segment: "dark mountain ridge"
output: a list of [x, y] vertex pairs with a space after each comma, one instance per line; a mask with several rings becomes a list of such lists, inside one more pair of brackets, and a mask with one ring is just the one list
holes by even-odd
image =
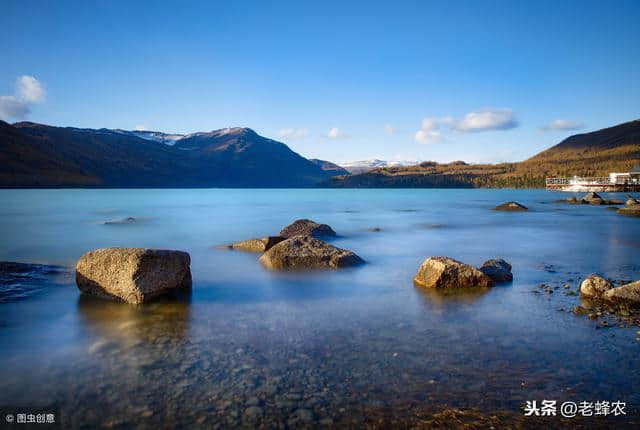
[[252, 130], [244, 128], [225, 129], [189, 135], [176, 140], [172, 146], [153, 139], [143, 138], [122, 130], [65, 128], [27, 122], [11, 124], [0, 121], [0, 161], [4, 167], [0, 175], [0, 186], [5, 187], [309, 187], [329, 177], [321, 168], [293, 151], [284, 144], [258, 135]]

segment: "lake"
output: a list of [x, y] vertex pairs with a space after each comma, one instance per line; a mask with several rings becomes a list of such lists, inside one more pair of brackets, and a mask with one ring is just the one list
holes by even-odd
[[[0, 409], [35, 413], [52, 411], [63, 428], [130, 428], [171, 427], [194, 428], [337, 426], [359, 428], [373, 416], [409, 417], [417, 410], [439, 407], [473, 408], [483, 412], [506, 411], [521, 415], [525, 401], [624, 401], [627, 415], [616, 418], [619, 428], [637, 423], [640, 401], [640, 342], [636, 341], [638, 327], [602, 328], [600, 322], [571, 312], [581, 299], [575, 293], [583, 279], [594, 271], [617, 280], [640, 280], [640, 219], [622, 216], [602, 206], [580, 206], [552, 203], [569, 195], [541, 190], [433, 189], [231, 189], [105, 190], [0, 190], [0, 260], [60, 265], [66, 270], [44, 280], [17, 286], [25, 291], [0, 303]], [[88, 250], [112, 246], [178, 249], [191, 253], [192, 294], [139, 307], [81, 297], [74, 282], [73, 268], [77, 259]], [[331, 243], [358, 253], [367, 263], [354, 269], [305, 273], [275, 273], [261, 268], [257, 254], [217, 249], [217, 245], [273, 234], [299, 217], [331, 225], [339, 236]], [[514, 283], [464, 294], [440, 294], [413, 286], [412, 279], [425, 257], [445, 255], [479, 267], [488, 258], [503, 257], [513, 265]], [[513, 199], [531, 208], [527, 213], [506, 213], [490, 210], [498, 204]], [[104, 223], [134, 216], [134, 223]], [[543, 283], [557, 288], [551, 294], [538, 288]], [[593, 416], [593, 423], [603, 423], [606, 418]]]

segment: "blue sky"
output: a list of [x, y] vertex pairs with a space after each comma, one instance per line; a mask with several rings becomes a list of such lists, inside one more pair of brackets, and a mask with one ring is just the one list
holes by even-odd
[[372, 158], [418, 160], [489, 162], [524, 159], [574, 133], [602, 128], [640, 117], [640, 1], [540, 1], [470, 2], [430, 1], [216, 2], [54, 2], [5, 0], [0, 18], [0, 116], [11, 122], [24, 119], [61, 126], [137, 128], [184, 133], [244, 125], [285, 143], [304, 156], [343, 161]]

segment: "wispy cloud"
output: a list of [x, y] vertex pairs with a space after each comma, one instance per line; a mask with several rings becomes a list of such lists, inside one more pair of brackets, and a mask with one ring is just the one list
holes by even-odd
[[349, 135], [335, 126], [328, 131], [327, 136], [328, 138], [335, 139], [347, 138]]
[[518, 123], [513, 113], [510, 109], [491, 109], [479, 111], [471, 112], [460, 119], [448, 116], [442, 117], [426, 117], [422, 120], [421, 129], [416, 132], [414, 137], [417, 142], [423, 144], [431, 144], [440, 143], [448, 141], [440, 131], [442, 127], [446, 127], [451, 131], [466, 133], [496, 130], [507, 130], [517, 127]]
[[443, 142], [444, 140], [440, 132], [438, 131], [434, 131], [420, 130], [416, 132], [414, 137], [416, 141], [421, 144], [434, 144]]
[[493, 110], [486, 110], [467, 113], [464, 118], [453, 122], [452, 129], [462, 132], [477, 132], [495, 130], [507, 130], [517, 127], [518, 123], [511, 109], [497, 109]]
[[22, 119], [30, 114], [30, 105], [42, 102], [46, 99], [46, 91], [38, 80], [34, 76], [23, 75], [18, 78], [16, 82], [16, 88], [15, 95], [0, 96], [0, 118], [7, 118]]
[[586, 126], [583, 122], [579, 121], [569, 120], [557, 119], [552, 121], [548, 124], [544, 126], [540, 127], [540, 130], [545, 131], [557, 130], [564, 131], [573, 131], [582, 129]]
[[302, 128], [282, 128], [278, 133], [280, 137], [290, 139], [301, 139], [307, 137], [309, 133], [308, 129]]
[[445, 119], [443, 118], [432, 118], [424, 118], [422, 122], [421, 130], [417, 131], [414, 137], [416, 141], [421, 144], [433, 144], [440, 143], [444, 140], [439, 130], [441, 125]]

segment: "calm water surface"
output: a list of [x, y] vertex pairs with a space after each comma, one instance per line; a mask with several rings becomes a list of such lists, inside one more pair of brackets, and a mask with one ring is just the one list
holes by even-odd
[[[0, 190], [0, 260], [63, 265], [70, 271], [51, 279], [45, 288], [26, 299], [0, 303], [0, 407], [55, 411], [63, 427], [201, 427], [334, 425], [361, 420], [368, 409], [393, 411], [440, 404], [491, 411], [502, 409], [518, 411], [525, 400], [626, 401], [628, 413], [637, 418], [640, 401], [640, 342], [635, 341], [637, 328], [596, 329], [597, 322], [562, 310], [580, 303], [579, 297], [563, 295], [593, 271], [617, 279], [640, 279], [640, 219], [621, 216], [603, 207], [554, 204], [564, 194], [543, 191], [485, 190]], [[191, 295], [139, 307], [81, 298], [74, 283], [72, 269], [77, 258], [90, 249], [123, 246], [181, 249], [191, 253], [194, 286]], [[355, 269], [301, 274], [273, 273], [262, 269], [255, 254], [214, 249], [216, 245], [274, 233], [297, 218], [309, 218], [331, 225], [340, 236], [333, 244], [356, 251], [368, 264]], [[504, 257], [514, 266], [514, 284], [462, 295], [433, 294], [412, 286], [412, 278], [424, 258], [433, 255], [446, 255], [477, 266], [492, 257]], [[529, 213], [499, 213], [490, 208], [512, 199], [532, 208]], [[535, 294], [540, 283], [572, 286], [549, 294]], [[103, 222], [133, 216], [137, 223], [108, 225]]]

